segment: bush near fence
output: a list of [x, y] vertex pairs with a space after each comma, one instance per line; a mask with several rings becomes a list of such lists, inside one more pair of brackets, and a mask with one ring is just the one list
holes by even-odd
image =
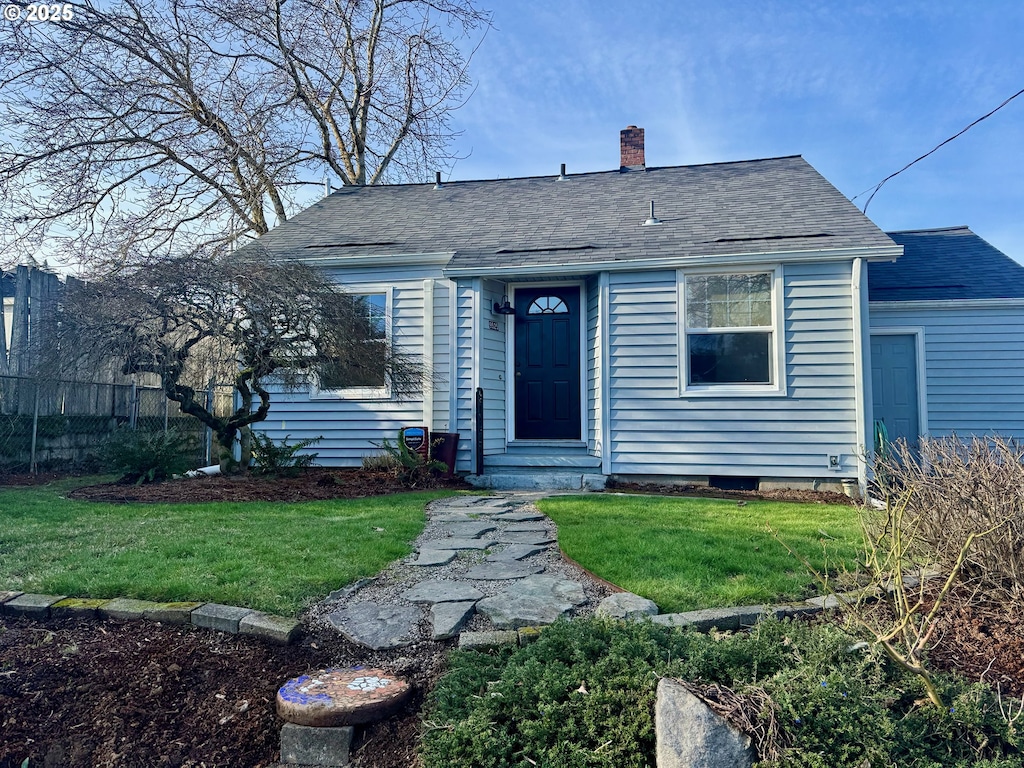
[[[193, 461], [197, 466], [209, 464], [216, 451], [210, 431], [194, 418], [182, 413], [177, 403], [168, 400], [160, 388], [84, 381], [60, 381], [27, 377], [0, 376], [0, 472], [21, 472], [56, 469], [67, 470], [103, 470], [99, 458], [104, 442], [123, 424], [140, 431], [155, 432], [173, 429], [195, 435], [197, 448]], [[215, 384], [206, 394], [218, 413], [230, 411], [232, 405], [232, 386]]]

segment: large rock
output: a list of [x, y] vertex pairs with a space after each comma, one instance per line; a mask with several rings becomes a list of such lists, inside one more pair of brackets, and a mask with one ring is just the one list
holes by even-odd
[[750, 768], [753, 762], [753, 751], [750, 738], [733, 727], [677, 681], [664, 678], [658, 684], [656, 704], [656, 758], [658, 768]]
[[386, 606], [373, 603], [356, 603], [329, 614], [326, 619], [350, 641], [377, 650], [381, 650], [402, 647], [415, 641], [417, 626], [422, 617], [422, 610], [415, 606]]
[[659, 610], [656, 604], [650, 600], [629, 592], [623, 592], [610, 595], [601, 601], [596, 610], [596, 614], [623, 619], [641, 619], [646, 616], [652, 616], [658, 614]]
[[575, 606], [586, 602], [586, 597], [581, 585], [570, 580], [546, 576], [530, 576], [510, 585], [507, 589], [495, 596], [486, 598], [477, 603], [477, 611], [487, 617], [497, 628], [514, 629], [519, 627], [550, 624], [569, 613]]

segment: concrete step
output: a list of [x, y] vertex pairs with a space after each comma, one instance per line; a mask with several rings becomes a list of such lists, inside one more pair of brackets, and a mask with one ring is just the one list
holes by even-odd
[[602, 461], [600, 457], [588, 455], [584, 452], [578, 453], [511, 453], [484, 456], [485, 472], [489, 472], [493, 469], [551, 469], [564, 470], [599, 471]]
[[476, 487], [497, 490], [599, 490], [604, 488], [607, 478], [602, 474], [569, 469], [507, 468], [485, 468], [485, 474], [481, 475], [471, 475], [466, 477], [467, 481]]

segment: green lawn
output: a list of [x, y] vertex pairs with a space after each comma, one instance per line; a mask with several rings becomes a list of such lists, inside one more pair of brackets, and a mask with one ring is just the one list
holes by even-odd
[[421, 492], [363, 499], [291, 503], [108, 504], [70, 500], [63, 495], [76, 484], [68, 481], [35, 487], [0, 488], [0, 589], [101, 598], [121, 596], [162, 601], [195, 600], [243, 606], [284, 615], [296, 616], [307, 604], [346, 584], [374, 574], [390, 562], [409, 553], [425, 522], [425, 503], [451, 492]]
[[677, 612], [712, 607], [779, 602], [809, 596], [818, 590], [807, 570], [766, 530], [769, 523], [792, 548], [820, 568], [825, 564], [822, 541], [828, 543], [828, 565], [831, 569], [843, 563], [853, 570], [861, 538], [856, 509], [845, 506], [752, 501], [741, 506], [734, 501], [693, 498], [612, 495], [556, 496], [541, 501], [537, 506], [557, 523], [562, 551], [593, 573], [625, 589], [656, 601], [662, 612]]

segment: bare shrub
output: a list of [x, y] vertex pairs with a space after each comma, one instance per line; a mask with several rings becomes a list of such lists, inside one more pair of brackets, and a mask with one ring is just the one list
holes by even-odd
[[[955, 437], [923, 438], [917, 451], [898, 440], [876, 464], [876, 475], [886, 496], [906, 496], [905, 519], [920, 548], [945, 575], [949, 573], [963, 552], [962, 578], [975, 582], [990, 599], [1003, 603], [1024, 604], [1024, 448], [1013, 441], [997, 437], [963, 440]], [[965, 545], [973, 534], [975, 539], [965, 553]], [[993, 535], [978, 536], [979, 532], [994, 530]]]

